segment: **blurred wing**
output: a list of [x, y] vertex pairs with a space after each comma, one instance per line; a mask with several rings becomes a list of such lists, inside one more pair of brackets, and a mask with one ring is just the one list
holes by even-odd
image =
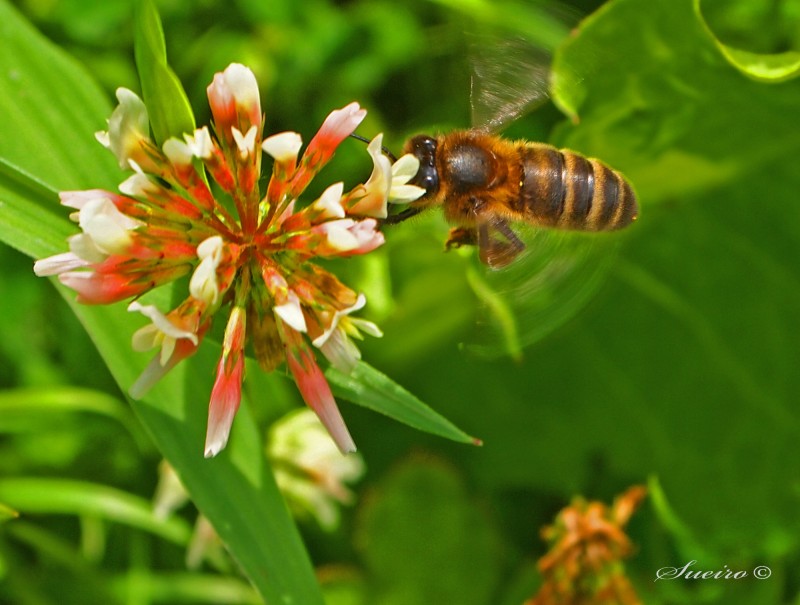
[[544, 49], [536, 47], [521, 37], [491, 39], [486, 36], [478, 36], [471, 45], [471, 98], [473, 126], [481, 130], [496, 132], [548, 99], [549, 95], [551, 55]]
[[[470, 44], [472, 119], [472, 127], [491, 132], [496, 132], [542, 103], [549, 97], [551, 84], [551, 65], [554, 51], [576, 27], [582, 15], [577, 9], [555, 0], [527, 0], [513, 5], [513, 15], [498, 19], [498, 23], [503, 22], [502, 28], [472, 36]], [[506, 12], [511, 5], [506, 5]]]
[[474, 342], [467, 345], [469, 349], [483, 356], [494, 357], [505, 355], [520, 357], [523, 349], [544, 337], [574, 316], [587, 304], [602, 283], [616, 254], [618, 239], [599, 234], [561, 231], [514, 225], [526, 247], [506, 266], [498, 271], [474, 270], [470, 276], [470, 283], [477, 295], [483, 302], [484, 309]]
[[525, 245], [505, 219], [492, 215], [489, 220], [477, 226], [477, 240], [480, 260], [488, 267], [495, 270], [504, 268], [516, 260], [525, 249]]

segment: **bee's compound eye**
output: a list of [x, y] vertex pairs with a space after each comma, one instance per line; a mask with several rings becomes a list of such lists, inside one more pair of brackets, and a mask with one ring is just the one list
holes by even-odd
[[419, 135], [412, 138], [406, 146], [409, 152], [416, 156], [420, 162], [420, 166], [416, 176], [409, 183], [422, 187], [427, 191], [426, 195], [434, 194], [439, 189], [439, 179], [436, 167], [436, 156], [437, 142], [434, 138], [424, 135]]

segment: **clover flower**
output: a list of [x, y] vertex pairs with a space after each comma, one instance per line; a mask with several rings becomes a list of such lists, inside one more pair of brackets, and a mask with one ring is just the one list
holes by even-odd
[[298, 515], [314, 517], [325, 531], [332, 531], [338, 526], [340, 518], [340, 505], [352, 504], [355, 497], [346, 485], [360, 479], [366, 470], [363, 460], [358, 454], [345, 457], [340, 456], [332, 442], [325, 435], [325, 429], [310, 410], [302, 409], [288, 414], [274, 423], [270, 429], [267, 442], [267, 452], [274, 469], [277, 484], [293, 512]]
[[[317, 360], [317, 349], [340, 371], [350, 372], [361, 355], [351, 338], [381, 334], [375, 324], [348, 316], [365, 305], [365, 299], [313, 261], [368, 253], [385, 242], [376, 219], [387, 216], [387, 202], [408, 203], [425, 192], [407, 183], [419, 167], [412, 156], [404, 156], [394, 166], [381, 152], [381, 134], [367, 147], [375, 165], [369, 180], [345, 193], [343, 182], [330, 185], [317, 200], [305, 205], [298, 201], [308, 185], [367, 114], [356, 102], [330, 113], [301, 155], [302, 141], [299, 134], [287, 131], [263, 139], [263, 120], [257, 83], [250, 69], [233, 63], [215, 76], [207, 91], [214, 124], [166, 141], [160, 148], [151, 138], [146, 106], [131, 90], [117, 90], [118, 105], [108, 121], [109, 129], [96, 136], [133, 174], [119, 186], [120, 193], [98, 190], [61, 192], [61, 203], [78, 211], [71, 215], [83, 232], [68, 239], [70, 251], [35, 262], [36, 275], [57, 275], [62, 283], [78, 292], [79, 303], [106, 304], [137, 297], [190, 273], [188, 297], [168, 313], [135, 300], [127, 307], [152, 321], [133, 335], [134, 350], [159, 349], [154, 359], [129, 390], [138, 399], [176, 364], [196, 352], [218, 311], [228, 315], [216, 377], [211, 393], [205, 455], [214, 456], [225, 446], [241, 397], [246, 345], [250, 344], [257, 362], [267, 372], [285, 362], [307, 405], [316, 412], [342, 453], [356, 450]], [[263, 153], [272, 157], [272, 171], [264, 192], [259, 188]]]

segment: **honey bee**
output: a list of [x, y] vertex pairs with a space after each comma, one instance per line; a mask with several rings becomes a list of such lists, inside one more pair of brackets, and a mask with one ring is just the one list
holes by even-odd
[[[453, 225], [446, 243], [447, 249], [468, 245], [478, 245], [480, 260], [492, 269], [502, 268], [518, 257], [526, 246], [512, 228], [511, 223], [525, 223], [533, 226], [579, 231], [608, 231], [626, 227], [637, 218], [638, 204], [632, 188], [621, 174], [600, 161], [566, 149], [559, 149], [543, 143], [507, 140], [490, 132], [519, 116], [543, 96], [545, 78], [537, 67], [518, 61], [517, 72], [510, 75], [515, 85], [508, 86], [509, 74], [499, 75], [492, 65], [481, 64], [473, 65], [473, 116], [478, 115], [483, 124], [471, 130], [457, 131], [435, 137], [424, 135], [413, 136], [405, 145], [404, 152], [418, 157], [420, 169], [410, 183], [424, 188], [427, 192], [402, 212], [385, 219], [387, 224], [398, 223], [430, 207], [442, 206], [445, 219]], [[515, 63], [506, 60], [503, 64], [505, 68]], [[497, 107], [486, 107], [493, 102]]]
[[513, 142], [476, 129], [454, 132], [436, 137], [417, 135], [406, 143], [404, 152], [414, 154], [420, 160], [420, 169], [411, 183], [424, 188], [427, 192], [405, 211], [389, 217], [387, 223], [397, 223], [430, 207], [441, 205], [447, 221], [454, 225], [446, 244], [447, 249], [464, 245], [478, 245], [480, 260], [492, 268], [501, 268], [513, 261], [526, 247], [509, 224], [515, 222], [527, 223], [533, 226], [582, 231], [605, 231], [619, 229], [631, 224], [637, 218], [638, 208], [635, 194], [623, 176], [600, 161], [565, 149], [560, 150], [547, 144], [523, 141]]

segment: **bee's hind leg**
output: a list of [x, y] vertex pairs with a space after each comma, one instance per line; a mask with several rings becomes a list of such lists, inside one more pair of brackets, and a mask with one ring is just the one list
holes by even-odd
[[517, 235], [509, 225], [506, 220], [498, 220], [492, 225], [508, 240], [508, 244], [514, 248], [519, 254], [525, 248], [525, 244]]
[[[489, 267], [493, 269], [499, 269], [506, 266], [516, 259], [525, 248], [525, 244], [516, 234], [504, 219], [498, 219], [489, 223], [481, 224], [478, 229], [478, 243], [480, 260]], [[502, 241], [492, 236], [490, 229], [504, 237], [506, 241]]]

